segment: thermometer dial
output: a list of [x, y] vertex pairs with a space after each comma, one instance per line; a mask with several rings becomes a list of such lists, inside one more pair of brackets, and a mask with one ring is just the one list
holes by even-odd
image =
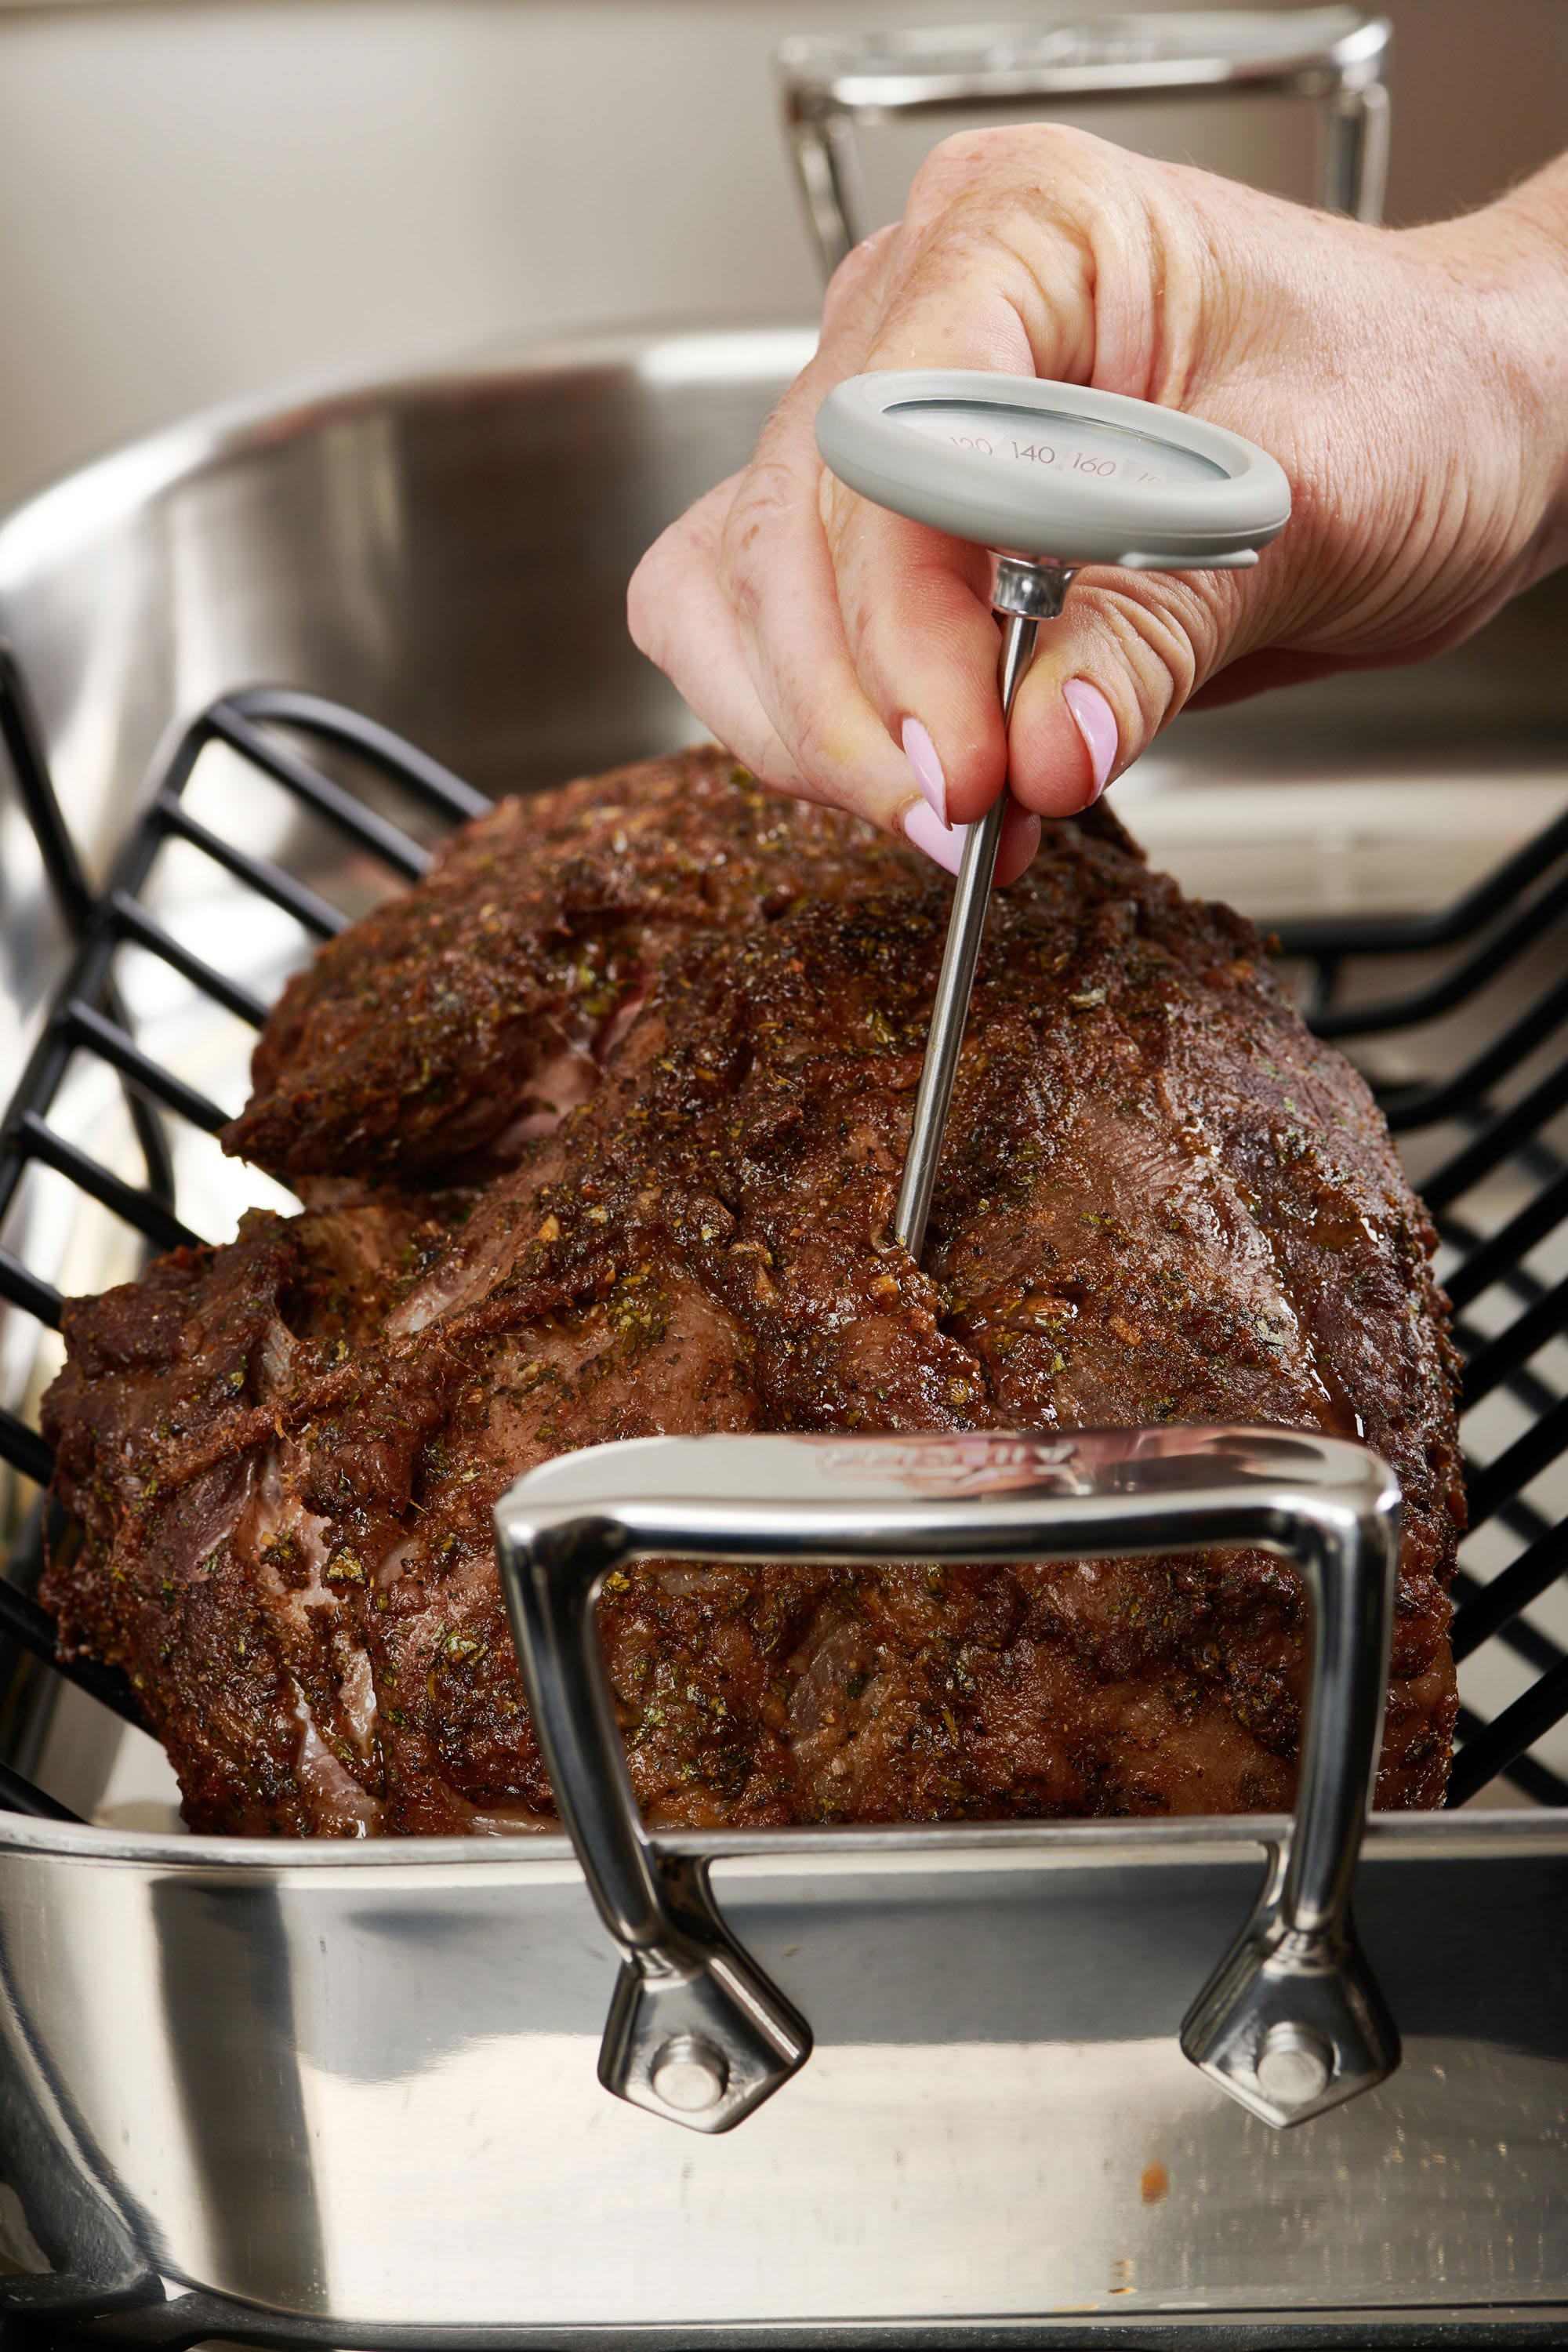
[[1068, 565], [1095, 562], [1173, 570], [1246, 567], [1283, 527], [1291, 509], [1289, 484], [1277, 462], [1240, 436], [1202, 420], [1120, 395], [1028, 378], [960, 372], [889, 372], [854, 378], [831, 391], [817, 415], [816, 437], [822, 458], [845, 484], [883, 507], [989, 549]]

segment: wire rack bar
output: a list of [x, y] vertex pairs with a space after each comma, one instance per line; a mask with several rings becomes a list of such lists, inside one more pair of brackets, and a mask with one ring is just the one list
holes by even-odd
[[4, 1763], [0, 1763], [0, 1810], [29, 1817], [79, 1823], [81, 1817], [44, 1792]]
[[1568, 1444], [1568, 1401], [1563, 1402], [1492, 1461], [1475, 1471], [1468, 1489], [1471, 1529], [1483, 1526], [1505, 1500], [1510, 1500], [1557, 1458]]
[[198, 1091], [166, 1070], [146, 1055], [120, 1024], [109, 1020], [83, 1000], [73, 998], [67, 1002], [62, 1017], [65, 1027], [76, 1040], [91, 1045], [99, 1055], [142, 1087], [192, 1123], [216, 1134], [227, 1123], [227, 1114]]
[[1568, 1518], [1557, 1522], [1486, 1584], [1476, 1584], [1458, 1612], [1451, 1630], [1455, 1661], [1461, 1662], [1554, 1584], [1568, 1570]]
[[161, 1203], [129, 1184], [49, 1128], [36, 1113], [27, 1110], [22, 1117], [18, 1129], [31, 1157], [68, 1178], [78, 1188], [112, 1212], [162, 1250], [200, 1246], [200, 1237]]
[[[1490, 1238], [1481, 1226], [1464, 1222], [1447, 1212], [1435, 1217], [1440, 1241], [1449, 1255], [1449, 1261], [1440, 1278], [1446, 1282], [1457, 1274], [1458, 1265]], [[1526, 1306], [1533, 1305], [1543, 1294], [1546, 1285], [1529, 1266], [1517, 1263], [1502, 1265], [1496, 1278], [1498, 1286]]]
[[194, 987], [249, 1025], [259, 1030], [266, 1019], [268, 1009], [260, 1000], [174, 940], [136, 901], [119, 890], [110, 893], [105, 904], [106, 919], [117, 937], [141, 946], [182, 974]]
[[[1492, 1777], [1508, 1780], [1533, 1803], [1551, 1808], [1568, 1807], [1568, 1782], [1529, 1752], [1522, 1752]], [[1481, 1719], [1461, 1706], [1456, 1727], [1461, 1742], [1472, 1739], [1486, 1727]], [[1451, 1793], [1448, 1801], [1451, 1810], [1455, 1801]], [[1467, 1795], [1476, 1793], [1472, 1787]]]
[[[1521, 1369], [1542, 1346], [1562, 1333], [1568, 1323], [1568, 1280], [1567, 1276], [1542, 1297], [1499, 1336], [1466, 1350], [1465, 1393], [1467, 1407], [1472, 1407], [1506, 1381], [1511, 1384], [1521, 1377]], [[1526, 1391], [1527, 1401], [1533, 1393], [1543, 1402], [1552, 1394], [1540, 1382]]]
[[1547, 1186], [1497, 1233], [1476, 1245], [1463, 1263], [1445, 1277], [1445, 1286], [1455, 1307], [1466, 1307], [1518, 1267], [1518, 1262], [1568, 1216], [1568, 1176], [1567, 1172]]
[[299, 803], [330, 820], [342, 835], [378, 856], [406, 880], [418, 880], [427, 869], [431, 857], [407, 834], [368, 808], [357, 796], [309, 765], [249, 721], [235, 706], [226, 702], [216, 705], [209, 717], [213, 738], [227, 744], [287, 789]]
[[[95, 901], [62, 815], [46, 759], [43, 732], [23, 672], [8, 642], [0, 638], [0, 735], [58, 906], [72, 936], [82, 937], [93, 920]], [[128, 1100], [132, 1124], [144, 1160], [151, 1190], [166, 1202], [172, 1201], [173, 1167], [157, 1118], [146, 1103], [132, 1096]]]
[[1422, 1182], [1423, 1199], [1434, 1213], [1460, 1197], [1513, 1155], [1520, 1152], [1542, 1124], [1568, 1104], [1568, 1061], [1567, 1057], [1515, 1104], [1489, 1122], [1474, 1140]]
[[1527, 1502], [1516, 1498], [1500, 1508], [1495, 1516], [1500, 1523], [1527, 1544], [1535, 1542], [1548, 1531], [1551, 1523], [1545, 1515]]
[[[1562, 1646], [1527, 1617], [1518, 1616], [1498, 1625], [1494, 1638], [1539, 1674], [1556, 1664], [1566, 1655]], [[1486, 1592], [1488, 1587], [1466, 1569], [1457, 1570], [1450, 1593], [1457, 1605], [1464, 1604]]]
[[193, 845], [262, 897], [295, 918], [300, 925], [321, 940], [331, 939], [346, 927], [348, 918], [308, 887], [278, 868], [229, 844], [178, 805], [164, 803], [157, 812], [164, 831]]
[[1568, 911], [1568, 876], [1564, 876], [1522, 909], [1512, 911], [1508, 921], [1469, 958], [1460, 961], [1437, 980], [1404, 994], [1346, 1008], [1324, 1008], [1314, 1025], [1327, 1038], [1373, 1032], [1384, 1034], [1409, 1028], [1437, 1018], [1464, 1003], [1507, 967]]
[[1521, 1752], [1498, 1777], [1510, 1782], [1533, 1804], [1547, 1808], [1560, 1809], [1568, 1808], [1568, 1782], [1531, 1753]]
[[1568, 981], [1565, 977], [1452, 1077], [1434, 1084], [1396, 1092], [1384, 1102], [1390, 1128], [1397, 1134], [1467, 1113], [1495, 1085], [1550, 1038], [1568, 1016]]
[[10, 1252], [0, 1247], [0, 1295], [51, 1328], [59, 1328], [64, 1301], [58, 1288], [35, 1275]]
[[482, 815], [494, 805], [492, 798], [383, 724], [321, 696], [295, 689], [261, 686], [225, 697], [225, 706], [247, 718], [299, 729], [356, 753], [416, 796], [434, 813], [454, 824]]
[[0, 1577], [0, 1632], [85, 1691], [132, 1726], [142, 1728], [142, 1718], [127, 1679], [120, 1670], [89, 1659], [71, 1659], [59, 1654], [53, 1619], [36, 1601]]
[[1277, 925], [1280, 952], [1286, 956], [1336, 961], [1360, 956], [1384, 957], [1458, 944], [1513, 907], [1568, 849], [1568, 814], [1566, 811], [1447, 908], [1421, 916], [1314, 918]]
[[25, 1475], [39, 1486], [46, 1486], [53, 1475], [53, 1453], [41, 1435], [7, 1407], [0, 1406], [0, 1454]]
[[1552, 1410], [1562, 1400], [1562, 1394], [1539, 1377], [1533, 1369], [1527, 1367], [1519, 1370], [1510, 1376], [1507, 1383], [1509, 1393], [1526, 1405], [1532, 1413], [1539, 1415]]
[[[1452, 1769], [1448, 1801], [1451, 1807], [1460, 1805], [1501, 1773], [1512, 1772], [1537, 1738], [1555, 1726], [1568, 1709], [1568, 1659], [1564, 1659], [1544, 1675], [1539, 1682], [1489, 1724], [1479, 1725], [1460, 1745]], [[1557, 1782], [1563, 1793], [1554, 1802], [1568, 1801], [1568, 1784]]]
[[44, 738], [23, 672], [8, 642], [0, 638], [0, 731], [56, 901], [71, 930], [79, 933], [91, 917], [94, 901], [59, 807], [44, 753]]

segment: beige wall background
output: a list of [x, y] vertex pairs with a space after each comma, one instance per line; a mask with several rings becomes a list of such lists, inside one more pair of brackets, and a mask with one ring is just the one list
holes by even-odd
[[[804, 317], [816, 307], [817, 279], [778, 132], [770, 56], [784, 35], [1027, 16], [998, 0], [194, 0], [178, 6], [7, 5], [0, 0], [0, 500], [124, 438], [217, 400], [613, 321], [659, 317]], [[1568, 0], [1390, 0], [1396, 30], [1391, 217], [1414, 220], [1476, 203], [1568, 142]], [[1214, 106], [1082, 113], [1105, 134], [1303, 194], [1313, 187], [1311, 129], [1303, 110]], [[873, 180], [889, 212], [924, 141], [885, 136], [868, 151]]]

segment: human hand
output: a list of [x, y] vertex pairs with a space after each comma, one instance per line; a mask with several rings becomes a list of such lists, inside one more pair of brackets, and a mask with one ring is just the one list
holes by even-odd
[[[962, 832], [1011, 783], [997, 880], [1022, 871], [1038, 841], [1038, 819], [1080, 810], [1195, 696], [1214, 702], [1341, 668], [1421, 659], [1460, 639], [1568, 552], [1568, 163], [1469, 218], [1410, 231], [1376, 230], [1052, 125], [963, 135], [938, 147], [917, 178], [903, 221], [858, 247], [834, 278], [817, 354], [773, 413], [750, 466], [698, 502], [655, 543], [630, 586], [631, 634], [718, 735], [769, 784], [862, 814], [957, 869]], [[823, 469], [813, 439], [816, 409], [834, 383], [872, 369], [980, 368], [1068, 380], [1184, 409], [1239, 432], [1278, 458], [1293, 486], [1293, 520], [1252, 571], [1174, 575], [1085, 568], [1023, 683], [1004, 740], [986, 554], [857, 499]]]

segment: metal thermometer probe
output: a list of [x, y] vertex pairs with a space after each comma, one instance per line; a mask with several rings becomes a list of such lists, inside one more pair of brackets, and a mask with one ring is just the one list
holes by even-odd
[[[1009, 793], [1005, 783], [991, 806], [968, 830], [957, 879], [894, 1220], [895, 1236], [914, 1260], [921, 1256], [968, 1013]], [[1005, 733], [1010, 721], [1016, 692], [1034, 656], [1039, 621], [1058, 616], [1072, 576], [1070, 566], [1002, 558], [998, 562], [991, 603], [1004, 623], [998, 680]]]
[[[1035, 649], [1039, 623], [1058, 617], [1076, 568], [1088, 562], [1165, 571], [1248, 567], [1289, 518], [1289, 486], [1276, 461], [1234, 433], [1142, 401], [1049, 381], [978, 372], [921, 371], [866, 374], [836, 386], [819, 409], [816, 439], [825, 464], [849, 488], [882, 507], [992, 551], [997, 562], [992, 604], [1004, 626], [998, 677], [1005, 728]], [[955, 891], [895, 1217], [895, 1235], [913, 1258], [920, 1259], [965, 1026], [1008, 795], [1005, 785], [990, 810], [969, 829]]]

